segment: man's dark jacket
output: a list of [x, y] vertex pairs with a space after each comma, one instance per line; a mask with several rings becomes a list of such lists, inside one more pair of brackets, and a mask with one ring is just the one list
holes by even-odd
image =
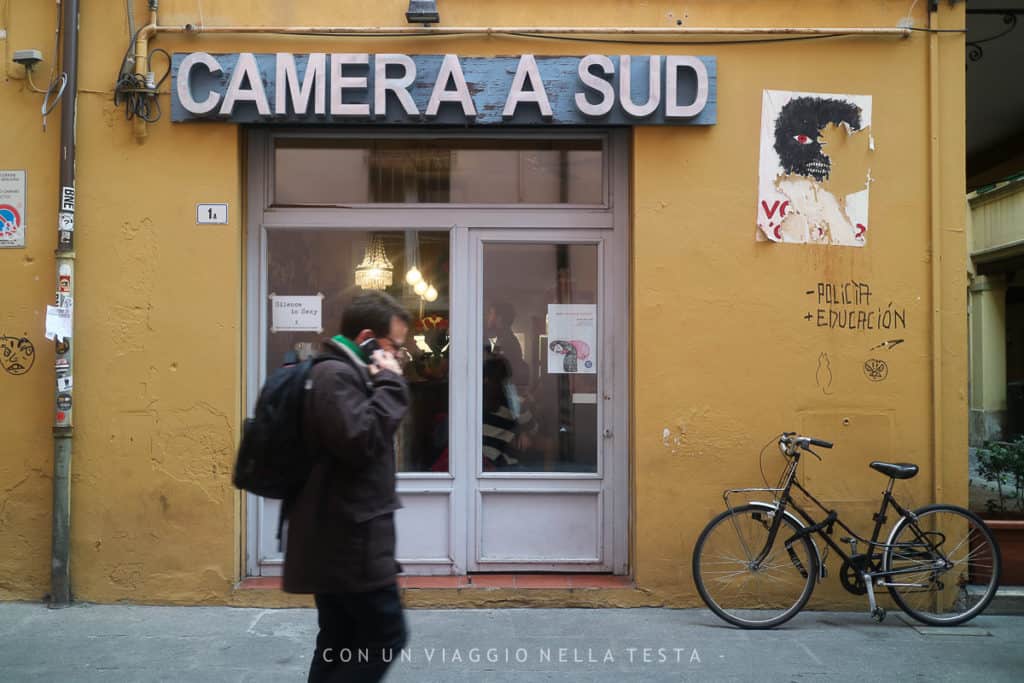
[[288, 509], [283, 589], [292, 593], [332, 593], [370, 591], [391, 584], [396, 580], [394, 511], [401, 506], [395, 491], [394, 434], [408, 408], [409, 396], [405, 380], [399, 375], [384, 369], [371, 376], [365, 363], [350, 349], [335, 340], [326, 341], [323, 352], [331, 357], [314, 365], [311, 374], [312, 384], [304, 403], [303, 434], [317, 455], [310, 477]]

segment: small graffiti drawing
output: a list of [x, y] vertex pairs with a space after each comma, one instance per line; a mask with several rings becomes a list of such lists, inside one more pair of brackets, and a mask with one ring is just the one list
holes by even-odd
[[578, 373], [578, 353], [577, 348], [572, 342], [560, 340], [551, 341], [549, 345], [550, 350], [559, 355], [564, 355], [563, 362], [563, 370], [567, 373]]
[[833, 394], [830, 390], [833, 379], [831, 368], [830, 359], [827, 353], [823, 352], [819, 354], [816, 375], [816, 384], [822, 390], [823, 394], [828, 395]]
[[891, 350], [896, 346], [904, 342], [904, 339], [891, 339], [893, 340], [888, 340], [870, 348], [869, 350], [873, 350], [882, 349]]
[[35, 360], [35, 350], [33, 345], [27, 337], [14, 337], [2, 336], [0, 340], [0, 366], [11, 375], [23, 375], [31, 369]]
[[866, 376], [870, 381], [879, 382], [887, 378], [888, 371], [888, 367], [885, 361], [878, 359], [868, 359], [864, 364], [864, 371]]

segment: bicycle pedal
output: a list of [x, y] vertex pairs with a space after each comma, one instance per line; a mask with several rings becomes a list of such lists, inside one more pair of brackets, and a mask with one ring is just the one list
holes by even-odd
[[871, 614], [872, 619], [878, 623], [881, 623], [885, 619], [886, 615], [886, 610], [881, 607], [877, 607]]

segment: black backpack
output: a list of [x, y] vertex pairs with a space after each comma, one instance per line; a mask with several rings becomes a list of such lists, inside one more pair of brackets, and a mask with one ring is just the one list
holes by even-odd
[[311, 387], [309, 376], [313, 366], [323, 360], [328, 360], [332, 356], [318, 356], [293, 364], [283, 366], [272, 373], [260, 391], [253, 417], [245, 420], [232, 478], [234, 486], [263, 497], [288, 501], [300, 491], [311, 471], [315, 455], [302, 438], [302, 414], [307, 390]]

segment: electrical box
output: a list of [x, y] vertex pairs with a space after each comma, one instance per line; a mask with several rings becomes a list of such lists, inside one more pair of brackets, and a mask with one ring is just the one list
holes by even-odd
[[27, 49], [15, 51], [12, 58], [14, 62], [23, 65], [26, 69], [30, 69], [38, 63], [42, 61], [43, 57], [41, 51], [36, 49]]

